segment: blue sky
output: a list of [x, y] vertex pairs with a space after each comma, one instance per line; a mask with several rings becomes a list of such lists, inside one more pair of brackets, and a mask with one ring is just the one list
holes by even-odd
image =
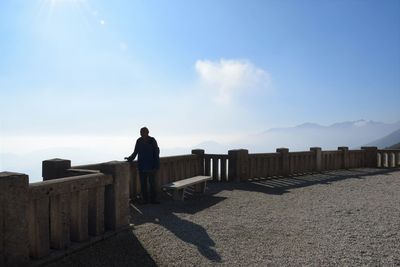
[[140, 127], [147, 125], [155, 136], [180, 142], [191, 142], [182, 136], [192, 136], [195, 143], [204, 139], [229, 138], [274, 127], [291, 126], [307, 122], [324, 124], [361, 119], [381, 121], [391, 123], [400, 119], [400, 1], [301, 1], [181, 0], [162, 1], [50, 0], [14, 0], [0, 2], [0, 96], [2, 103], [0, 122], [3, 144], [8, 136], [131, 136], [136, 138]]

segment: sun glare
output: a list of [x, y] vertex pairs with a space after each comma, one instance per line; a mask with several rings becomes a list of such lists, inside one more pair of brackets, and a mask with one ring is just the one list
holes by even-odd
[[69, 4], [74, 5], [80, 6], [83, 3], [87, 1], [85, 0], [42, 0], [42, 3], [50, 7], [50, 9], [61, 7], [61, 6]]
[[82, 2], [85, 0], [48, 0], [48, 2], [52, 2], [50, 3], [54, 4], [58, 3], [62, 3], [71, 2], [69, 3], [74, 2]]
[[74, 15], [74, 12], [81, 17], [86, 26], [91, 27], [88, 25], [98, 25], [105, 26], [107, 22], [104, 18], [100, 17], [97, 10], [90, 5], [90, 0], [38, 0], [39, 5], [37, 18], [46, 18], [46, 20], [50, 22], [54, 20], [54, 16], [60, 12], [63, 14], [69, 14], [65, 16], [69, 16]]

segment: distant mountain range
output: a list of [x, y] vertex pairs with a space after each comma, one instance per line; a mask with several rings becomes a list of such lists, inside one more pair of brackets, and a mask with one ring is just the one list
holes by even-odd
[[386, 148], [388, 149], [400, 149], [400, 143], [398, 143], [389, 147]]
[[[399, 149], [400, 137], [400, 121], [396, 123], [390, 124], [372, 121], [359, 120], [357, 121], [341, 122], [326, 126], [313, 123], [304, 123], [295, 127], [279, 128], [273, 128], [256, 134], [245, 136], [233, 142], [219, 143], [212, 140], [203, 142], [192, 148], [198, 148], [205, 149], [206, 153], [217, 153], [226, 154], [228, 150], [243, 148], [248, 149], [252, 153], [273, 152], [280, 147], [287, 147], [291, 151], [296, 151], [309, 150], [309, 148], [315, 146], [320, 147], [325, 150], [336, 150], [338, 146], [347, 146], [351, 149], [358, 148], [365, 145], [385, 148], [396, 144]], [[0, 151], [0, 170], [15, 171], [26, 173], [30, 175], [30, 181], [39, 181], [41, 178], [41, 161], [47, 159], [58, 157], [71, 159], [73, 165], [107, 161], [114, 160], [120, 160], [129, 153], [131, 152], [128, 148], [115, 146], [113, 149], [100, 147], [55, 147], [41, 150], [37, 150], [23, 154], [5, 153]], [[190, 154], [190, 147], [170, 148], [169, 149], [161, 147], [162, 156], [185, 154]]]
[[[208, 153], [226, 153], [228, 149], [245, 148], [252, 152], [272, 152], [281, 147], [286, 147], [293, 151], [309, 150], [310, 147], [321, 147], [326, 150], [336, 149], [340, 146], [347, 146], [350, 148], [358, 148], [365, 145], [373, 145], [379, 141], [378, 147], [385, 147], [400, 142], [399, 136], [394, 133], [400, 129], [400, 121], [396, 123], [391, 124], [373, 121], [357, 120], [337, 123], [327, 126], [320, 125], [315, 123], [305, 123], [294, 127], [280, 128], [273, 128], [257, 134], [252, 135], [239, 139], [234, 142], [223, 144], [210, 141], [199, 144], [197, 147], [205, 149]], [[378, 140], [387, 136], [384, 143]]]
[[400, 143], [400, 129], [397, 130], [393, 132], [388, 135], [384, 136], [384, 137], [372, 142], [367, 144], [369, 146], [376, 146], [379, 148], [388, 148], [397, 145], [395, 144], [399, 145]]

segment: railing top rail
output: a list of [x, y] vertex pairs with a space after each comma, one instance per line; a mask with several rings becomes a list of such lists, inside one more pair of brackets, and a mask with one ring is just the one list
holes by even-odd
[[353, 150], [348, 150], [349, 153], [363, 153], [367, 150], [362, 150], [357, 149]]
[[53, 196], [65, 193], [69, 193], [84, 190], [86, 189], [104, 186], [113, 183], [113, 179], [111, 175], [107, 175], [102, 173], [97, 173], [93, 174], [89, 174], [77, 176], [62, 178], [29, 184], [29, 197], [31, 200], [38, 199], [45, 197]]
[[343, 152], [340, 150], [322, 150], [321, 153], [324, 154], [340, 154]]
[[316, 153], [312, 151], [298, 151], [296, 152], [289, 152], [289, 155], [313, 155]]
[[228, 157], [228, 154], [204, 154], [205, 157]]
[[171, 161], [185, 159], [190, 158], [194, 158], [198, 157], [198, 155], [192, 154], [187, 154], [185, 155], [168, 156], [166, 157], [160, 157], [160, 161], [168, 161], [173, 160]]
[[71, 169], [77, 169], [94, 170], [100, 170], [101, 168], [101, 164], [103, 163], [97, 163], [95, 164], [90, 164], [80, 165], [72, 166]]
[[270, 153], [252, 153], [248, 155], [251, 156], [258, 156], [269, 157], [273, 157], [278, 156], [281, 154], [276, 152], [272, 152]]
[[400, 152], [400, 149], [379, 149], [377, 150], [379, 154], [379, 152], [392, 152], [394, 153], [399, 152]]
[[[160, 157], [160, 161], [162, 162], [167, 161], [171, 161], [184, 159], [191, 158], [195, 158], [198, 156], [194, 154], [187, 154], [185, 155], [176, 155], [172, 156]], [[72, 169], [78, 169], [97, 170], [101, 170], [101, 165], [108, 162], [104, 162], [104, 163], [91, 164], [83, 165], [72, 166]], [[137, 160], [136, 160], [131, 163], [137, 163]], [[120, 161], [123, 162], [125, 161]]]

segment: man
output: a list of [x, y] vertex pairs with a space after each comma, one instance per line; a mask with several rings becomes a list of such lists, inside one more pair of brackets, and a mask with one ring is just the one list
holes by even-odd
[[141, 137], [137, 139], [134, 151], [130, 156], [125, 158], [127, 161], [132, 162], [138, 154], [138, 167], [140, 179], [141, 186], [141, 190], [143, 198], [144, 204], [149, 202], [147, 183], [148, 180], [150, 187], [150, 202], [154, 204], [160, 203], [157, 200], [156, 191], [155, 176], [156, 172], [159, 168], [159, 148], [156, 141], [153, 137], [149, 136], [149, 132], [148, 128], [144, 127], [140, 129], [140, 133]]

